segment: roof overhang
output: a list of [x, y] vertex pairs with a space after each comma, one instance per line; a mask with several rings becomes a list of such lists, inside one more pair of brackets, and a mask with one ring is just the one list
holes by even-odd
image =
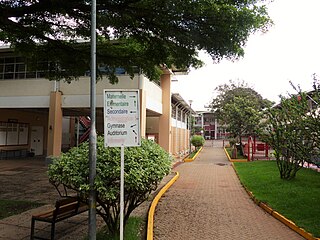
[[187, 102], [183, 99], [179, 93], [173, 93], [171, 96], [171, 102], [178, 104], [183, 108], [192, 114], [195, 115], [196, 113]]

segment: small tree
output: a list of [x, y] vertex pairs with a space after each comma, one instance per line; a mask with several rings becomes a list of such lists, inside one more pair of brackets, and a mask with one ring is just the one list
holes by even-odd
[[261, 115], [257, 109], [256, 110], [251, 100], [245, 97], [234, 97], [230, 103], [227, 103], [222, 111], [223, 117], [225, 121], [228, 125], [227, 124], [227, 129], [233, 137], [237, 139], [241, 144], [241, 139], [242, 135], [247, 134], [252, 135], [258, 131], [259, 125], [261, 119]]
[[275, 151], [275, 155], [281, 178], [284, 179], [291, 179], [295, 177], [298, 170], [302, 168], [304, 163], [311, 161], [312, 158], [319, 153], [320, 145], [320, 118], [318, 113], [318, 108], [311, 108], [312, 102], [317, 103], [319, 98], [319, 93], [318, 88], [315, 87], [314, 91], [309, 93], [303, 92], [298, 88], [298, 95], [289, 95], [289, 98], [281, 97], [281, 101], [280, 105], [267, 111], [267, 132], [263, 138]]
[[217, 96], [213, 99], [211, 105], [212, 111], [216, 113], [222, 124], [226, 124], [227, 128], [231, 135], [231, 137], [236, 138], [241, 144], [241, 136], [246, 134], [256, 134], [259, 130], [260, 127], [259, 124], [261, 120], [261, 112], [266, 108], [272, 106], [272, 102], [268, 100], [263, 98], [260, 94], [250, 87], [247, 83], [238, 81], [239, 82], [230, 81], [229, 83], [218, 86], [215, 90], [217, 92]]
[[[161, 147], [154, 142], [142, 139], [141, 147], [131, 147], [125, 148], [125, 171], [124, 226], [133, 210], [146, 200], [152, 191], [156, 189], [160, 181], [170, 172], [172, 159]], [[104, 139], [98, 136], [97, 149], [97, 174], [94, 185], [97, 195], [97, 203], [101, 206], [96, 211], [104, 220], [111, 234], [116, 235], [119, 231], [120, 201], [120, 148], [108, 148], [104, 147]], [[68, 152], [63, 154], [50, 165], [48, 174], [50, 182], [55, 185], [63, 184], [67, 188], [75, 190], [85, 202], [89, 194], [89, 168], [88, 151], [89, 153], [88, 143], [84, 143], [77, 148], [73, 148]]]
[[202, 136], [198, 135], [193, 135], [191, 139], [191, 143], [194, 147], [195, 145], [196, 150], [197, 150], [204, 145], [205, 141], [205, 140]]

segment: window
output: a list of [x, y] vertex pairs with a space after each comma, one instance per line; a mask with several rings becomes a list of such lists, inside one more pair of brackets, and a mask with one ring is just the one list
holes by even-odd
[[28, 133], [29, 125], [25, 123], [16, 123], [4, 122], [0, 122], [0, 145], [4, 146], [13, 145], [27, 145], [28, 143]]
[[[36, 70], [30, 71], [26, 63], [25, 58], [16, 56], [5, 56], [0, 58], [0, 80], [16, 79], [35, 78], [44, 78], [46, 74], [45, 75], [45, 70], [54, 69], [58, 67], [55, 63], [46, 61], [41, 61], [37, 62], [36, 66]], [[102, 74], [106, 74], [112, 71], [117, 75], [122, 75], [127, 74], [124, 68], [118, 67], [113, 69], [109, 67], [104, 65], [100, 65], [97, 70]], [[139, 68], [133, 67], [134, 73], [139, 73]], [[90, 71], [86, 71], [83, 76], [90, 76]]]
[[15, 79], [36, 78], [42, 78], [45, 76], [44, 69], [48, 69], [48, 62], [39, 62], [37, 65], [38, 70], [36, 72], [34, 71], [29, 71], [25, 62], [25, 59], [21, 57], [16, 57], [9, 56], [5, 57], [0, 57], [0, 80]]

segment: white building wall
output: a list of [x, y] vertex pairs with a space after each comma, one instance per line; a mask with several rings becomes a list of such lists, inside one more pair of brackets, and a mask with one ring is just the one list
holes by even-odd
[[[50, 92], [56, 89], [62, 92], [62, 108], [86, 108], [90, 107], [90, 77], [81, 77], [79, 80], [68, 83], [61, 81], [57, 85], [55, 81], [50, 81], [46, 79], [40, 79], [2, 80], [0, 83], [0, 108], [48, 108], [49, 106]], [[141, 75], [142, 82], [138, 75], [132, 79], [127, 75], [125, 76], [119, 76], [119, 83], [114, 85], [109, 83], [107, 79], [100, 80], [97, 84], [97, 107], [103, 107], [103, 89], [138, 89], [143, 88], [147, 94], [146, 99], [146, 108], [162, 115], [162, 91], [160, 87]]]

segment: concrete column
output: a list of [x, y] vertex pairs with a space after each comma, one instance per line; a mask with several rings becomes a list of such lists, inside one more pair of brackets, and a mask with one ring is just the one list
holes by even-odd
[[171, 77], [169, 72], [167, 72], [163, 74], [162, 73], [160, 81], [160, 85], [162, 89], [162, 114], [159, 118], [159, 145], [163, 148], [168, 152], [172, 154], [171, 137], [172, 132], [171, 131]]
[[142, 89], [140, 89], [140, 133], [142, 138], [146, 138], [146, 91]]
[[50, 156], [59, 156], [61, 152], [62, 138], [62, 119], [63, 113], [62, 115], [61, 100], [61, 92], [51, 92], [50, 95], [49, 119], [48, 122], [48, 132], [47, 151], [47, 155]]
[[188, 148], [188, 138], [189, 140], [188, 135], [188, 124], [187, 126], [188, 120], [188, 116], [186, 112], [184, 114], [185, 123], [184, 134], [185, 139], [184, 144], [185, 142], [184, 147], [184, 151], [186, 152]]
[[205, 133], [204, 126], [204, 115], [205, 114], [201, 113], [201, 128], [203, 129], [203, 133]]
[[217, 139], [217, 134], [218, 128], [217, 124], [218, 126], [217, 118], [215, 118], [215, 134], [214, 138]]
[[181, 109], [180, 120], [181, 118], [180, 125], [180, 136], [179, 140], [180, 142], [179, 147], [180, 145], [180, 150], [178, 151], [182, 152], [184, 150], [184, 146], [182, 145], [184, 145], [183, 138], [184, 134], [183, 127], [183, 112]]
[[178, 123], [179, 123], [178, 117], [179, 113], [179, 108], [180, 107], [176, 106], [176, 117], [175, 115], [176, 123], [176, 136], [175, 140], [176, 144], [175, 143], [176, 149], [175, 147], [174, 153], [178, 155], [180, 150], [180, 145], [179, 140], [180, 136], [180, 132]]

